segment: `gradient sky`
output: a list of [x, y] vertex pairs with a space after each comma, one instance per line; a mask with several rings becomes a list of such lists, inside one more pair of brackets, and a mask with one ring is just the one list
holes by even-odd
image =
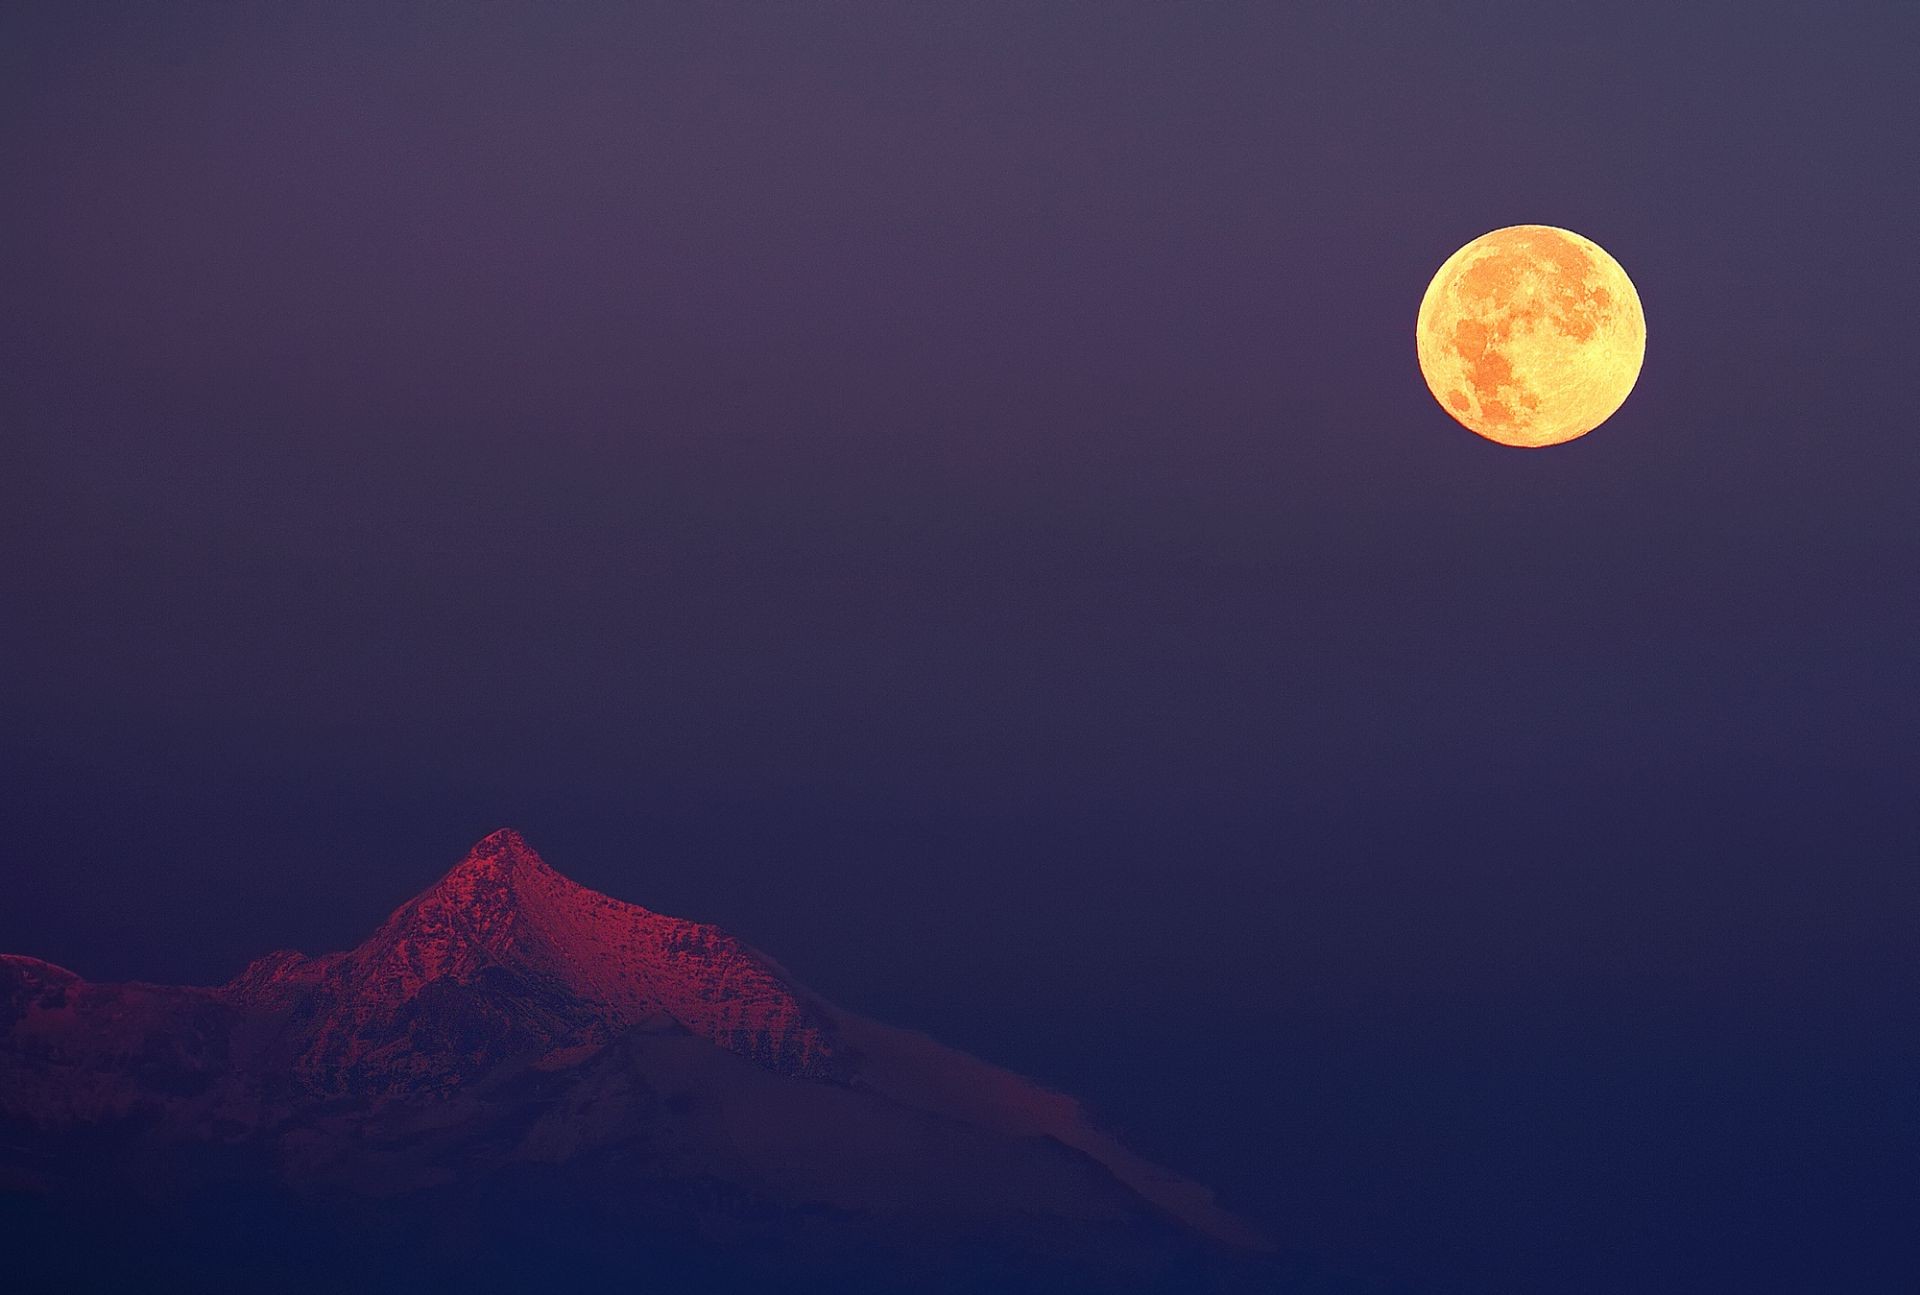
[[[1208, 1182], [1298, 1250], [1428, 1291], [1884, 1290], [1918, 1270], [1920, 725], [1913, 114], [1920, 9], [1909, 4], [1141, 5], [11, 4], [0, 9], [0, 945], [102, 978], [219, 981], [266, 948], [350, 945], [494, 826], [517, 825], [561, 872], [626, 899], [734, 928], [839, 1003], [933, 1034], [1084, 1096], [1140, 1147]], [[1562, 225], [1599, 241], [1637, 281], [1650, 326], [1640, 386], [1606, 427], [1564, 448], [1524, 453], [1478, 441], [1433, 404], [1413, 363], [1413, 315], [1432, 271], [1468, 238], [1521, 221]]]

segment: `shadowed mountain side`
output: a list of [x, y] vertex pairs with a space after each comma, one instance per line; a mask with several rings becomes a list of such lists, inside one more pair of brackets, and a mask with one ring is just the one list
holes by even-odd
[[834, 1018], [844, 1039], [858, 1050], [860, 1080], [874, 1090], [912, 1106], [1017, 1137], [1046, 1137], [1084, 1153], [1143, 1198], [1196, 1229], [1230, 1244], [1257, 1249], [1266, 1246], [1265, 1239], [1215, 1204], [1210, 1190], [1141, 1158], [1091, 1122], [1075, 1099], [1043, 1088], [1018, 1075], [937, 1043], [929, 1037], [836, 1011]]

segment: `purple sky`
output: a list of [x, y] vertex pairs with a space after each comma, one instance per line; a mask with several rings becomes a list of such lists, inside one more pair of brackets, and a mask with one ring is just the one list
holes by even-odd
[[[220, 980], [267, 947], [348, 945], [494, 826], [518, 825], [562, 872], [627, 899], [733, 927], [846, 1005], [914, 1026], [1083, 1095], [1145, 1149], [1209, 1182], [1304, 1251], [1426, 1290], [1876, 1289], [1914, 1267], [1920, 802], [1914, 320], [1913, 5], [1202, 5], [78, 4], [0, 10], [0, 826], [6, 842], [0, 945], [105, 978]], [[1519, 453], [1470, 437], [1432, 403], [1413, 362], [1412, 318], [1433, 269], [1475, 234], [1519, 221], [1566, 225], [1603, 244], [1637, 281], [1650, 325], [1641, 384], [1610, 424], [1566, 448]]]

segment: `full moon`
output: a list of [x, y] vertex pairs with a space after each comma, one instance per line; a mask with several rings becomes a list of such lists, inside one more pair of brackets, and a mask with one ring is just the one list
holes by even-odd
[[1636, 382], [1645, 352], [1645, 323], [1637, 291], [1620, 265], [1598, 245], [1571, 231], [1543, 225], [1518, 225], [1489, 232], [1458, 249], [1437, 271], [1422, 300], [1417, 319], [1417, 355], [1426, 384], [1444, 409], [1469, 430], [1496, 442], [1518, 447], [1541, 447], [1570, 441], [1601, 425], [1622, 405]]

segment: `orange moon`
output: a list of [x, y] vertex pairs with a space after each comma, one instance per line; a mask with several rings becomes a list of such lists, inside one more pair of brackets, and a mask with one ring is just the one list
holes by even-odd
[[1486, 438], [1510, 446], [1541, 447], [1573, 440], [1603, 423], [1623, 404], [1638, 378], [1645, 352], [1645, 324], [1638, 292], [1620, 265], [1597, 244], [1571, 231], [1543, 225], [1518, 225], [1489, 232], [1458, 249], [1436, 272], [1420, 305], [1416, 331], [1418, 361], [1427, 385], [1440, 405], [1465, 427]]

